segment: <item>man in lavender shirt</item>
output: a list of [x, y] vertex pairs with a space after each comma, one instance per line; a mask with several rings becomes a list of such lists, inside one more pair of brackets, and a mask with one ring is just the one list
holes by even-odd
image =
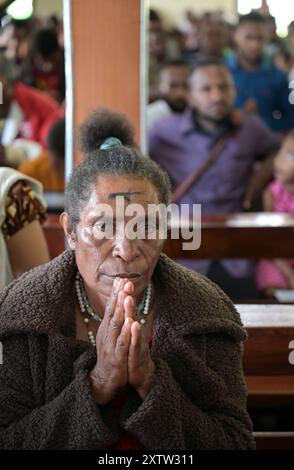
[[[237, 122], [234, 108], [235, 90], [233, 79], [229, 71], [224, 64], [214, 61], [207, 61], [198, 64], [192, 71], [189, 83], [189, 107], [184, 113], [164, 118], [151, 129], [149, 135], [149, 154], [170, 176], [173, 190], [206, 161], [213, 145], [224, 133], [228, 133], [225, 145], [216, 160], [177, 203], [201, 203], [203, 214], [239, 212], [244, 209], [244, 197], [255, 163], [276, 151], [279, 147], [281, 138], [266, 126], [256, 114], [244, 114]], [[252, 278], [253, 266], [248, 260], [224, 260], [220, 262], [205, 260], [201, 261], [181, 260], [182, 264], [206, 275], [216, 282], [231, 296], [236, 299], [249, 298], [257, 295]]]

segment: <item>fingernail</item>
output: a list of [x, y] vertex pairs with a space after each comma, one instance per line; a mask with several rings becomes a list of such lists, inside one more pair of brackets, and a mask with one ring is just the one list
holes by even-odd
[[134, 289], [134, 286], [132, 282], [128, 281], [125, 285], [125, 287], [126, 289], [132, 291], [133, 293]]

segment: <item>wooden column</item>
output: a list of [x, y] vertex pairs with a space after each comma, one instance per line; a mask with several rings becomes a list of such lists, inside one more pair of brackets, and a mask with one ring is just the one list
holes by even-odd
[[[74, 123], [75, 127], [83, 121], [91, 109], [101, 106], [105, 106], [126, 113], [135, 126], [137, 142], [140, 140], [140, 4], [140, 0], [72, 0], [71, 5], [73, 80]], [[80, 160], [77, 155], [74, 160]]]

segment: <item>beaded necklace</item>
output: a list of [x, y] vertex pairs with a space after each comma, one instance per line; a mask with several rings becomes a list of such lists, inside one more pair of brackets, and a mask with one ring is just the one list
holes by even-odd
[[[84, 286], [83, 280], [79, 272], [77, 272], [75, 282], [76, 291], [80, 309], [83, 319], [88, 331], [88, 336], [90, 341], [93, 346], [96, 346], [95, 337], [93, 332], [90, 328], [90, 317], [100, 324], [103, 318], [98, 314], [100, 313], [95, 312], [90, 303]], [[144, 291], [143, 298], [141, 302], [137, 308], [139, 313], [143, 317], [140, 318], [140, 322], [143, 326], [146, 322], [146, 318], [149, 312], [152, 290], [152, 285], [151, 281], [150, 281]]]

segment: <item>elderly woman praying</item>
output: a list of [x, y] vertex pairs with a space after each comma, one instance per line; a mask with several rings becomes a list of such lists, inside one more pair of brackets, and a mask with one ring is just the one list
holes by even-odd
[[165, 241], [160, 235], [157, 222], [150, 226], [148, 220], [136, 219], [135, 237], [125, 229], [131, 216], [122, 217], [118, 210], [117, 199], [126, 210], [133, 203], [147, 211], [150, 205], [168, 205], [170, 200], [170, 185], [167, 175], [153, 162], [142, 156], [135, 145], [132, 127], [123, 115], [103, 109], [92, 113], [81, 127], [81, 148], [85, 159], [74, 169], [66, 189], [66, 208], [60, 219], [70, 248], [46, 265], [31, 270], [5, 288], [0, 296], [0, 340], [3, 346], [3, 363], [0, 368], [0, 449], [254, 449], [251, 423], [246, 410], [246, 389], [242, 369], [241, 345], [246, 336], [237, 312], [231, 302], [221, 290], [204, 277], [178, 265], [161, 252]]

